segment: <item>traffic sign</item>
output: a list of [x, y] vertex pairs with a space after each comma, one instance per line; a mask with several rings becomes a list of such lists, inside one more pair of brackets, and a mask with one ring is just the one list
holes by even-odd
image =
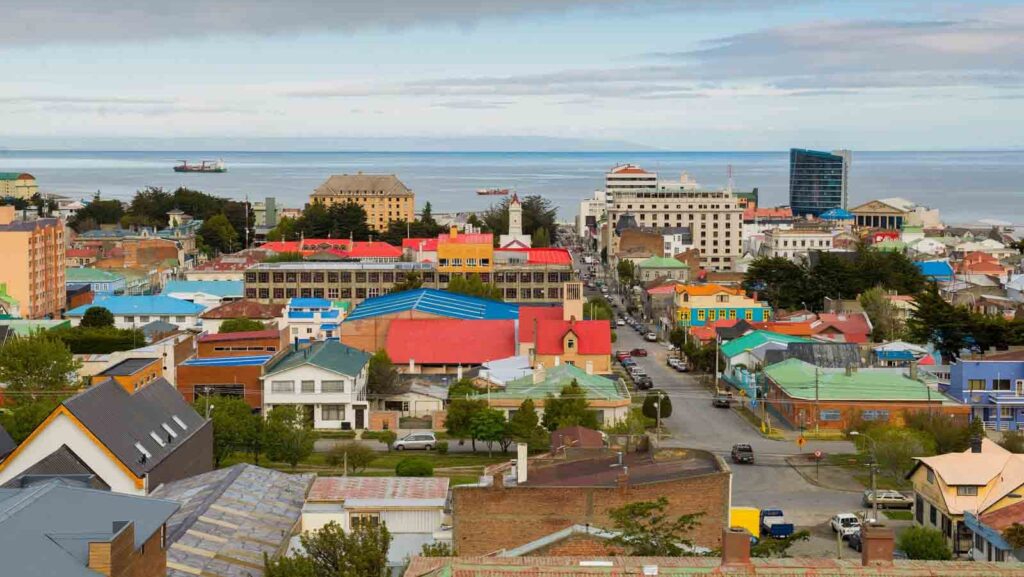
[[796, 443], [801, 449], [805, 446], [806, 442], [806, 438], [802, 435], [797, 438]]
[[821, 450], [815, 450], [813, 454], [815, 459], [821, 459], [823, 455]]

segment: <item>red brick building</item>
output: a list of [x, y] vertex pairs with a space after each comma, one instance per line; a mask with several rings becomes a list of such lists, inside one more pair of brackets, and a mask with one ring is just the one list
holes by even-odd
[[177, 367], [177, 388], [187, 402], [193, 402], [200, 395], [219, 395], [236, 396], [244, 399], [255, 411], [262, 408], [262, 390], [261, 379], [267, 366], [280, 355], [285, 354], [288, 349], [286, 330], [268, 330], [249, 332], [207, 334], [200, 336], [198, 340], [197, 355], [182, 362]]

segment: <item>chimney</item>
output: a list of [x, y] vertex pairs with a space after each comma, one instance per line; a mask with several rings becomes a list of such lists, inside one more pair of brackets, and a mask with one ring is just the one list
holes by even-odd
[[594, 373], [593, 362], [589, 360], [585, 362], [585, 369], [587, 374], [589, 375], [593, 375]]
[[504, 490], [504, 471], [496, 471], [492, 476], [492, 488], [496, 490]]
[[617, 484], [620, 494], [624, 496], [628, 494], [629, 484], [629, 478], [628, 467], [623, 467], [622, 472], [618, 475], [616, 480]]
[[463, 376], [463, 369], [460, 363], [457, 367], [457, 373], [456, 378], [457, 380], [461, 380]]
[[134, 541], [134, 526], [132, 522], [113, 522], [112, 534], [108, 541], [89, 541], [87, 547], [87, 566], [94, 571], [107, 576], [124, 574], [129, 570], [132, 554], [135, 550]]
[[981, 436], [976, 435], [971, 437], [970, 442], [971, 453], [982, 453], [982, 440]]
[[410, 358], [408, 363], [409, 365], [408, 372], [411, 373], [415, 373], [415, 362], [414, 358]]
[[538, 363], [534, 369], [532, 377], [533, 384], [538, 384], [543, 382], [546, 378], [545, 371], [543, 363]]
[[450, 227], [449, 235], [450, 239], [456, 239], [458, 235], [458, 231], [457, 227], [453, 225], [453, 226]]
[[751, 566], [750, 551], [751, 535], [742, 529], [727, 529], [723, 531], [722, 542], [722, 565], [728, 567]]
[[862, 566], [892, 565], [894, 548], [894, 532], [892, 528], [881, 524], [872, 524], [862, 527]]
[[517, 484], [524, 484], [528, 479], [528, 445], [525, 443], [517, 443], [517, 449], [516, 472]]
[[909, 375], [910, 379], [914, 380], [918, 380], [918, 366], [916, 361], [912, 361], [909, 368]]
[[556, 355], [554, 359], [554, 366], [560, 366], [561, 362], [560, 361], [560, 356], [558, 356]]

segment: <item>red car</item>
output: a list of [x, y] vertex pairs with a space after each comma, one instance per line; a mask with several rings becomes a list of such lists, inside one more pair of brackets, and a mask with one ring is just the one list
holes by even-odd
[[630, 353], [631, 356], [640, 357], [644, 357], [648, 356], [648, 353], [646, 349], [640, 348], [636, 348], [638, 349], [633, 349]]
[[615, 356], [617, 360], [621, 362], [623, 360], [630, 357], [631, 356], [629, 352], [627, 351], [617, 351]]

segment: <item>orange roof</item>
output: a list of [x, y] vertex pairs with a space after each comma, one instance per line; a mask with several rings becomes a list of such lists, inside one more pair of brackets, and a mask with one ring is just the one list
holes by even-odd
[[610, 172], [613, 174], [649, 174], [647, 171], [636, 165], [631, 164], [627, 164], [614, 167]]
[[793, 218], [792, 208], [788, 207], [766, 207], [762, 208], [755, 205], [749, 205], [744, 209], [743, 218], [744, 221], [753, 221], [756, 219], [778, 219]]
[[813, 322], [770, 322], [768, 323], [758, 323], [763, 325], [764, 330], [792, 336], [803, 336], [808, 337], [814, 335], [817, 331], [812, 326]]
[[723, 293], [738, 295], [744, 292], [740, 289], [730, 288], [715, 284], [702, 284], [700, 285], [677, 285], [675, 289], [677, 293], [681, 293], [685, 292], [694, 296], [707, 296], [725, 292]]

